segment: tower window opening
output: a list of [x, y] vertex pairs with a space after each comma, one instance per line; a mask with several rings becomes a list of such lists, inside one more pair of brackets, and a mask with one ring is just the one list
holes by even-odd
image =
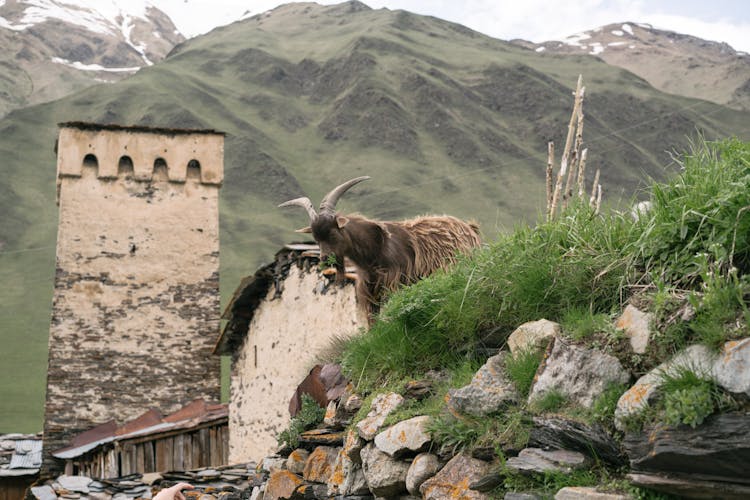
[[199, 161], [195, 159], [191, 159], [188, 163], [187, 167], [186, 178], [192, 180], [200, 180], [201, 174], [201, 166]]

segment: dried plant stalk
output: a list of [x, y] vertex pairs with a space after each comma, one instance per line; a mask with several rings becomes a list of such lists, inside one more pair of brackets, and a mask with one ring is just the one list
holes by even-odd
[[583, 112], [582, 110], [585, 87], [581, 86], [582, 81], [579, 75], [579, 87], [576, 92], [573, 115], [571, 117], [571, 123], [574, 115], [576, 119], [575, 136], [575, 144], [569, 152], [571, 167], [568, 171], [565, 189], [563, 199], [563, 207], [567, 206], [567, 202], [572, 198], [573, 194], [572, 182], [577, 169], [572, 168], [572, 165], [578, 165], [580, 161], [583, 127]]
[[595, 214], [598, 215], [600, 210], [602, 195], [602, 188], [601, 184], [596, 184], [597, 191], [597, 195], [594, 208], [595, 208]]
[[546, 174], [546, 202], [547, 200], [546, 212], [549, 216], [552, 203], [553, 191], [553, 177], [554, 155], [554, 142], [550, 141], [548, 144], [548, 160]]
[[596, 200], [596, 196], [597, 186], [599, 185], [600, 171], [598, 168], [596, 171], [594, 180], [591, 193], [589, 200], [589, 205], [592, 206], [595, 204]]
[[588, 148], [584, 148], [582, 152], [578, 164], [578, 175], [577, 179], [578, 191], [578, 195], [581, 199], [585, 194], [585, 171]]
[[561, 161], [560, 169], [557, 178], [553, 194], [552, 201], [548, 215], [550, 219], [553, 217], [559, 203], [564, 180], [568, 172], [569, 153], [573, 142], [574, 132], [578, 114], [577, 109], [581, 102], [579, 98], [582, 85], [582, 75], [579, 75], [575, 95], [574, 108], [569, 122], [568, 131]]

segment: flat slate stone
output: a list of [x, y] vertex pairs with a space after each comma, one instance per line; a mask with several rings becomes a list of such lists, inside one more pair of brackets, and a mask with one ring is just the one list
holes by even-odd
[[43, 485], [45, 486], [32, 487], [31, 490], [32, 495], [39, 500], [55, 500], [58, 498], [53, 489], [47, 485]]
[[747, 484], [750, 460], [750, 412], [732, 412], [724, 414], [710, 416], [703, 423], [694, 429], [688, 426], [668, 427], [659, 427], [647, 429], [643, 432], [626, 434], [624, 444], [633, 472], [675, 474], [680, 474], [703, 480]]
[[508, 458], [506, 462], [507, 467], [523, 474], [553, 472], [569, 472], [584, 467], [587, 463], [586, 457], [582, 454], [578, 452], [565, 450], [555, 450], [549, 451], [536, 448], [527, 448], [522, 450], [517, 457]]
[[[87, 493], [89, 492], [88, 484], [92, 483], [92, 479], [85, 476], [72, 476], [62, 475], [56, 479], [62, 488], [72, 492]], [[143, 485], [139, 481], [138, 483], [134, 483], [134, 485]]]
[[668, 477], [657, 474], [630, 473], [626, 476], [633, 484], [684, 498], [710, 498], [726, 500], [747, 500], [750, 496], [750, 485], [701, 480], [691, 476], [687, 477], [671, 475]]
[[553, 500], [630, 500], [631, 496], [615, 493], [598, 492], [595, 488], [589, 487], [565, 487], [558, 491]]
[[580, 452], [594, 459], [600, 459], [617, 466], [627, 464], [627, 458], [611, 435], [602, 427], [596, 424], [590, 425], [573, 420], [560, 417], [533, 417], [534, 426], [530, 432], [529, 445], [536, 448], [567, 449]]

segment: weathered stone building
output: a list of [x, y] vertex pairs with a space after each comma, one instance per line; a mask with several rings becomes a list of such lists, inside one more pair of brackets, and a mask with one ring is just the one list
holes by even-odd
[[45, 470], [58, 470], [49, 453], [66, 445], [70, 437], [113, 418], [120, 420], [133, 419], [152, 405], [168, 413], [199, 397], [214, 403], [220, 398], [220, 359], [211, 353], [219, 326], [219, 255], [218, 194], [223, 175], [223, 134], [206, 130], [178, 130], [68, 123], [61, 125], [57, 148], [57, 176], [59, 217], [53, 309], [49, 339], [49, 358], [44, 433]]
[[238, 463], [261, 459], [277, 448], [275, 436], [287, 427], [290, 419], [289, 404], [297, 387], [335, 337], [342, 337], [355, 333], [367, 324], [365, 312], [357, 305], [353, 281], [349, 279], [344, 286], [336, 285], [318, 269], [318, 245], [289, 245], [277, 253], [275, 261], [243, 280], [223, 315], [228, 321], [218, 341], [215, 353], [232, 356], [229, 414], [229, 463]]

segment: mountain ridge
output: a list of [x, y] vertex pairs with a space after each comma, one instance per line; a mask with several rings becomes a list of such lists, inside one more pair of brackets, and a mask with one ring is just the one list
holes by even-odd
[[514, 39], [512, 43], [543, 53], [564, 54], [587, 54], [599, 57], [609, 64], [626, 69], [643, 78], [659, 90], [688, 97], [700, 98], [741, 110], [750, 110], [750, 55], [745, 52], [735, 50], [729, 45], [667, 30], [657, 29], [649, 24], [627, 22], [610, 24], [572, 35], [564, 39], [536, 43]]
[[0, 5], [0, 45], [4, 49], [0, 57], [0, 65], [4, 70], [4, 75], [0, 76], [0, 117], [16, 108], [53, 100], [94, 84], [114, 82], [164, 58], [169, 50], [184, 39], [167, 15], [148, 2], [140, 2], [141, 9], [136, 9], [131, 1], [129, 11], [114, 2], [96, 2], [88, 0], [37, 0], [33, 2], [22, 0], [4, 0]]

